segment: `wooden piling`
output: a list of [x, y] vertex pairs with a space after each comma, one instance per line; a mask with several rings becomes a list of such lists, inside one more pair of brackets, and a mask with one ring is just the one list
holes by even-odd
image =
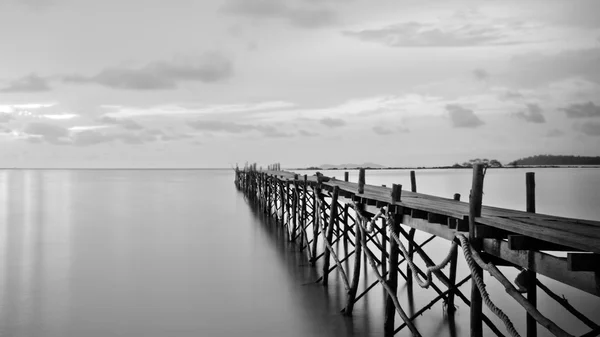
[[279, 181], [280, 202], [281, 214], [281, 226], [284, 226], [285, 224], [285, 195], [284, 197], [285, 192], [282, 181]]
[[388, 255], [387, 248], [387, 238], [386, 231], [387, 223], [386, 218], [382, 218], [381, 221], [381, 227], [380, 231], [381, 237], [381, 271], [384, 278], [387, 272], [387, 267], [386, 260]]
[[348, 243], [349, 239], [349, 222], [348, 224], [349, 218], [349, 204], [345, 203], [347, 204], [344, 204], [343, 219], [344, 226], [343, 233], [343, 242], [345, 251], [347, 252]]
[[350, 172], [346, 171], [344, 173], [344, 181], [347, 182], [349, 181], [349, 173]]
[[[397, 296], [398, 277], [399, 269], [399, 255], [400, 251], [397, 242], [394, 240], [390, 240], [389, 265], [389, 273], [387, 282], [394, 296]], [[394, 210], [392, 214], [393, 220], [391, 231], [397, 236], [399, 235], [400, 224], [402, 220], [402, 209], [398, 210], [394, 205], [395, 202], [399, 202], [401, 199], [401, 195], [402, 185], [393, 184], [391, 197], [392, 201], [387, 209]], [[393, 336], [395, 319], [395, 306], [390, 294], [387, 295], [386, 300], [384, 327], [385, 336]]]
[[[452, 315], [455, 311], [455, 290], [453, 289], [456, 285], [456, 280], [457, 262], [458, 250], [454, 250], [451, 254], [450, 265], [449, 278], [450, 284], [452, 290], [448, 293], [447, 308], [447, 313]], [[460, 202], [460, 194], [456, 193], [453, 199]]]
[[362, 194], [364, 193], [365, 181], [365, 170], [364, 168], [360, 168], [359, 170], [358, 187], [358, 194]]
[[[355, 255], [354, 262], [353, 275], [351, 284], [350, 289], [347, 294], [347, 302], [346, 306], [342, 311], [343, 315], [348, 316], [352, 315], [354, 305], [359, 282], [361, 268], [362, 252], [362, 247], [361, 232], [358, 228], [358, 224], [357, 223], [355, 233]], [[357, 204], [359, 208], [363, 208], [365, 204]], [[358, 208], [356, 211], [357, 212], [361, 211]], [[357, 221], [359, 221], [357, 216]], [[364, 178], [364, 172], [363, 175]]]
[[312, 248], [313, 256], [311, 260], [311, 264], [313, 265], [316, 263], [317, 255], [318, 239], [319, 235], [320, 223], [321, 218], [320, 215], [320, 209], [318, 200], [321, 193], [321, 190], [319, 185], [313, 189], [314, 196], [313, 209], [313, 234]]
[[324, 250], [323, 276], [322, 284], [327, 287], [328, 283], [328, 278], [330, 262], [330, 257], [331, 253], [328, 246], [330, 246], [332, 241], [335, 219], [337, 219], [337, 206], [339, 189], [336, 185], [333, 190], [333, 191], [329, 221], [324, 239], [325, 241], [323, 246]]
[[[409, 230], [408, 247], [408, 259], [412, 260], [414, 255], [414, 237], [416, 230], [414, 227]], [[417, 187], [415, 171], [410, 171], [411, 187], [411, 192], [417, 192]], [[411, 286], [413, 281], [412, 271], [408, 265], [406, 273], [408, 286]]]
[[298, 188], [298, 175], [296, 175], [293, 183], [294, 187], [294, 188], [292, 196], [292, 222], [293, 220], [292, 233], [291, 239], [292, 243], [296, 239], [298, 230], [298, 211], [297, 213], [298, 207], [298, 199], [299, 195]]
[[[302, 250], [304, 240], [304, 236], [306, 236], [306, 228], [305, 230], [307, 223], [307, 191], [308, 193], [307, 186], [307, 175], [304, 175], [303, 179], [303, 183], [302, 190], [303, 188], [302, 197], [302, 202], [301, 217], [302, 219], [301, 224], [304, 235], [301, 239], [300, 250]], [[308, 238], [307, 240], [307, 246], [308, 244]]]
[[411, 186], [411, 190], [412, 192], [416, 192], [417, 190], [416, 180], [415, 171], [413, 170], [410, 171]]
[[[528, 281], [527, 290], [527, 299], [533, 307], [537, 307], [537, 275], [532, 269], [534, 262], [535, 264], [533, 251], [529, 251], [528, 255], [529, 261], [529, 267], [526, 273]], [[526, 212], [536, 213], [535, 188], [535, 172], [526, 172]], [[527, 337], [537, 337], [537, 323], [535, 319], [531, 314], [527, 313], [526, 319]]]
[[[480, 251], [482, 247], [482, 240], [477, 237], [475, 218], [481, 216], [483, 190], [484, 172], [484, 164], [474, 164], [473, 169], [473, 173], [472, 186], [469, 201], [470, 206], [469, 213], [469, 240], [471, 245], [476, 251]], [[470, 337], [482, 337], [482, 299], [481, 294], [476, 285], [475, 277], [483, 278], [483, 273], [481, 267], [476, 266], [474, 272], [475, 274], [471, 283], [471, 295], [470, 318]]]

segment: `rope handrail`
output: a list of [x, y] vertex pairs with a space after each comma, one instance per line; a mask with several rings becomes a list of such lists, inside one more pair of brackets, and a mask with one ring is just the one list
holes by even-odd
[[[398, 245], [403, 256], [407, 262], [419, 286], [426, 289], [429, 288], [433, 279], [432, 273], [442, 269], [448, 264], [451, 259], [453, 253], [457, 248], [457, 243], [453, 242], [447, 255], [440, 264], [429, 267], [428, 266], [425, 272], [426, 276], [424, 281], [417, 271], [412, 259], [409, 258], [409, 254], [406, 248], [400, 239], [392, 229], [393, 221], [388, 215], [386, 219], [388, 231], [388, 233]], [[385, 217], [387, 212], [382, 207], [379, 212], [369, 221], [370, 225], [366, 230], [373, 229], [373, 224], [377, 219]], [[367, 219], [357, 211], [357, 216], [364, 221]], [[358, 206], [354, 202], [355, 211]]]
[[[468, 239], [463, 234], [457, 234], [456, 237], [461, 243], [464, 252], [465, 258], [470, 268], [473, 275], [475, 275], [474, 270], [476, 264], [487, 271], [505, 287], [507, 293], [517, 301], [539, 324], [543, 326], [556, 336], [567, 337], [573, 337], [573, 335], [569, 334], [543, 315], [533, 306], [526, 299], [502, 273], [498, 270], [496, 266], [491, 263], [486, 263], [473, 248], [469, 243]], [[493, 305], [485, 288], [485, 285], [480, 277], [473, 277], [484, 301], [489, 308], [502, 319], [510, 333], [514, 336], [519, 336], [509, 319], [501, 310]], [[501, 315], [505, 317], [504, 319]]]

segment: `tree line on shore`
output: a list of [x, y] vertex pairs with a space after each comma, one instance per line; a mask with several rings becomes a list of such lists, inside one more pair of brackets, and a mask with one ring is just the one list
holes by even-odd
[[[456, 163], [450, 166], [421, 167], [409, 167], [417, 169], [452, 168], [472, 168], [474, 164], [483, 164], [492, 168], [512, 167], [533, 166], [577, 166], [596, 165], [600, 166], [600, 156], [593, 157], [589, 156], [559, 155], [536, 155], [515, 160], [510, 162], [505, 165], [495, 159], [481, 158], [477, 158], [461, 163]], [[358, 167], [329, 167], [333, 165], [322, 165], [326, 167], [317, 167], [315, 166], [304, 168], [310, 170], [321, 170], [326, 169], [331, 170], [354, 169]], [[374, 163], [374, 167], [368, 166], [362, 166], [362, 168], [369, 169], [404, 169], [408, 167], [383, 167]]]

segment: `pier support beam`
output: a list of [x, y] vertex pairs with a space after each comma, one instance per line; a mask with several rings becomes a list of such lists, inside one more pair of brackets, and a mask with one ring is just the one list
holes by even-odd
[[[536, 213], [535, 196], [535, 172], [526, 172], [526, 212]], [[528, 281], [527, 294], [527, 299], [535, 309], [537, 306], [537, 276], [534, 270], [528, 269], [526, 273]], [[526, 321], [527, 333], [527, 337], [537, 337], [537, 323], [534, 317], [527, 313]], [[534, 255], [532, 251], [528, 251], [529, 264], [531, 265], [536, 262], [534, 260]]]
[[[484, 172], [483, 174], [484, 164], [475, 164], [473, 167], [473, 173], [472, 186], [469, 201], [470, 206], [469, 213], [469, 236], [471, 246], [477, 251], [481, 251], [482, 245], [482, 240], [477, 238], [475, 218], [481, 216], [483, 188]], [[475, 277], [483, 278], [482, 267], [476, 266], [474, 271], [475, 275], [472, 279], [471, 286], [470, 326], [470, 337], [483, 337], [482, 326], [482, 297], [480, 292], [476, 285]]]
[[[414, 237], [416, 230], [414, 227], [409, 230], [408, 247], [408, 259], [412, 260], [414, 253]], [[411, 187], [411, 192], [417, 192], [417, 188], [415, 171], [410, 171]], [[407, 284], [412, 287], [412, 272], [409, 266], [407, 266]]]
[[[457, 262], [458, 250], [454, 250], [451, 257], [450, 262], [450, 268], [449, 275], [450, 285], [453, 289], [455, 287], [456, 281]], [[455, 313], [455, 306], [454, 302], [455, 296], [455, 291], [453, 290], [448, 293], [447, 309], [447, 313], [451, 315]], [[460, 199], [460, 194], [456, 193], [454, 196], [454, 200], [459, 201]]]
[[[346, 307], [342, 310], [343, 316], [351, 316], [352, 314], [359, 282], [361, 268], [362, 252], [362, 248], [361, 232], [358, 228], [358, 224], [357, 223], [355, 233], [355, 252], [353, 274], [351, 283], [350, 288], [347, 295], [347, 302]], [[357, 209], [356, 212], [359, 212], [365, 206], [362, 204], [357, 204], [360, 209]], [[357, 221], [359, 221], [357, 216]]]
[[324, 240], [327, 240], [324, 243], [324, 252], [323, 275], [323, 285], [326, 286], [328, 285], [328, 279], [330, 263], [330, 257], [331, 253], [329, 249], [331, 246], [333, 234], [334, 226], [335, 219], [337, 219], [337, 211], [338, 209], [337, 204], [339, 189], [336, 185], [333, 191], [332, 200], [331, 204], [332, 204], [329, 223], [326, 230], [326, 234]]
[[[399, 255], [400, 251], [397, 242], [394, 240], [390, 240], [389, 272], [387, 283], [394, 294], [389, 294], [386, 299], [384, 330], [386, 336], [393, 336], [394, 332], [395, 316], [395, 307], [391, 296], [397, 296], [398, 277], [399, 269]], [[392, 187], [392, 202], [388, 208], [388, 210], [394, 209], [393, 218], [393, 222], [391, 230], [398, 237], [400, 230], [400, 224], [402, 220], [402, 209], [397, 209], [393, 204], [400, 201], [401, 195], [402, 185], [393, 184]]]

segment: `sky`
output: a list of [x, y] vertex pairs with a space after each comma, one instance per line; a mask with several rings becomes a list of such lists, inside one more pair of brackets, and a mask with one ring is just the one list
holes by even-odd
[[103, 0], [0, 0], [0, 167], [186, 167], [223, 168], [256, 161], [260, 167], [279, 161], [285, 167], [371, 162], [392, 166], [450, 165], [474, 158], [496, 159], [506, 163], [522, 157], [539, 154], [600, 155], [600, 15], [600, 0], [505, 0], [501, 1], [417, 0]]

